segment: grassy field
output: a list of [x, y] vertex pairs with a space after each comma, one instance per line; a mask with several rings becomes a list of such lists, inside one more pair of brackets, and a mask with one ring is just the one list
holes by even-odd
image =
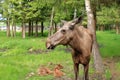
[[[53, 75], [43, 76], [39, 76], [37, 73], [38, 68], [41, 66], [45, 66], [53, 68], [54, 66], [54, 65], [59, 64], [63, 65], [63, 72], [65, 73], [65, 77], [67, 77], [73, 79], [74, 75], [73, 66], [72, 60], [70, 52], [66, 51], [66, 47], [60, 46], [57, 47], [54, 51], [50, 51], [46, 50], [45, 45], [46, 37], [37, 37], [39, 38], [33, 37], [27, 37], [26, 39], [22, 39], [20, 36], [20, 33], [17, 34], [17, 37], [13, 38], [7, 38], [5, 32], [0, 32], [0, 80], [26, 80], [24, 79], [31, 80], [53, 80], [55, 79]], [[112, 63], [113, 59], [120, 56], [120, 51], [119, 53], [120, 47], [120, 35], [117, 35], [113, 32], [115, 31], [107, 31], [103, 32], [97, 32], [97, 38], [99, 43], [101, 54], [105, 60], [106, 61], [112, 60], [110, 62]], [[110, 69], [108, 65], [110, 65], [110, 66], [112, 65], [107, 63], [109, 62], [105, 62], [106, 66], [107, 65], [104, 76], [106, 77], [106, 80], [110, 80], [110, 78], [114, 75]], [[114, 67], [118, 71], [117, 74], [119, 74], [120, 72], [120, 62], [119, 63], [117, 58], [115, 62], [115, 63], [112, 64]], [[93, 61], [91, 61], [89, 75], [94, 75]], [[34, 75], [32, 76], [28, 76], [32, 73], [34, 73]], [[80, 75], [82, 75], [82, 71], [80, 71]], [[95, 79], [90, 79], [93, 80], [97, 80]], [[51, 63], [52, 65], [50, 65]]]
[[97, 32], [97, 37], [99, 44], [101, 53], [103, 57], [107, 57], [120, 56], [120, 51], [119, 53], [120, 47], [120, 41], [119, 43], [120, 39], [120, 35], [116, 35], [114, 31], [110, 31], [102, 32], [98, 31], [100, 32]]

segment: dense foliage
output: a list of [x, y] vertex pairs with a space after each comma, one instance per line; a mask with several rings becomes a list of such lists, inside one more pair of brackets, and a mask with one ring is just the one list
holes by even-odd
[[[86, 25], [87, 25], [86, 15], [85, 8], [84, 4], [85, 6], [84, 0], [1, 0], [0, 3], [0, 13], [4, 19], [1, 21], [7, 21], [11, 24], [7, 24], [7, 26], [12, 25], [19, 25], [23, 26], [27, 24], [27, 25], [31, 26], [32, 24], [36, 24], [36, 27], [41, 21], [41, 25], [44, 26], [50, 26], [50, 21], [52, 13], [52, 9], [54, 6], [55, 10], [53, 12], [53, 23], [55, 23], [55, 25], [61, 21], [62, 19], [69, 20], [73, 19], [73, 18], [84, 14], [85, 16], [83, 24]], [[109, 29], [114, 27], [114, 25], [118, 25], [119, 27], [120, 19], [120, 1], [118, 0], [91, 0], [91, 4], [94, 14], [96, 15], [98, 28], [101, 28], [101, 26], [105, 26], [104, 29]], [[34, 31], [30, 31], [32, 28], [30, 30], [29, 28], [29, 36], [31, 32], [33, 32]], [[38, 33], [36, 29], [36, 35], [38, 35]], [[40, 28], [44, 29], [43, 27]], [[41, 34], [43, 31], [42, 29]], [[37, 27], [35, 28], [38, 29]], [[46, 24], [43, 24], [44, 23]]]

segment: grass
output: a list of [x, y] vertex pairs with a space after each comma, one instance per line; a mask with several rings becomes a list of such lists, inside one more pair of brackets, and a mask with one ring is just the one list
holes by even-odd
[[[30, 74], [28, 73], [35, 72], [33, 73], [37, 74], [37, 69], [42, 65], [48, 66], [49, 63], [58, 64], [62, 64], [64, 67], [63, 71], [65, 72], [67, 77], [72, 77], [73, 79], [74, 74], [73, 69], [73, 65], [72, 61], [71, 54], [65, 52], [67, 51], [63, 50], [66, 48], [62, 46], [58, 46], [54, 51], [50, 51], [46, 53], [47, 52], [42, 52], [42, 53], [38, 51], [37, 53], [33, 51], [36, 50], [41, 50], [46, 51], [45, 45], [46, 37], [37, 37], [39, 38], [33, 37], [27, 37], [26, 39], [22, 39], [19, 35], [21, 34], [19, 33], [17, 34], [18, 36], [14, 38], [10, 38], [6, 37], [6, 36], [5, 32], [0, 32], [0, 80], [25, 80], [25, 78]], [[100, 46], [100, 50], [103, 57], [107, 57], [120, 56], [120, 51], [119, 53], [120, 46], [119, 48], [120, 42], [119, 44], [120, 39], [120, 35], [116, 35], [114, 32], [108, 31], [104, 31], [106, 32], [97, 32], [97, 38]], [[52, 75], [46, 76], [47, 77], [41, 76], [36, 75], [31, 77], [27, 80], [53, 80], [54, 78]], [[109, 70], [108, 71], [107, 69], [105, 74], [107, 78], [111, 77], [111, 74]], [[90, 69], [89, 73], [92, 74], [94, 74], [94, 68], [91, 66]], [[120, 70], [120, 63], [116, 63], [116, 68], [117, 66]], [[82, 71], [80, 69], [80, 75], [82, 75]], [[91, 60], [91, 65], [94, 63]], [[31, 50], [34, 52], [30, 53], [30, 51]]]
[[120, 41], [119, 43], [120, 39], [120, 35], [115, 34], [115, 32], [113, 31], [107, 31], [103, 32], [99, 31], [98, 33], [97, 31], [97, 38], [100, 46], [100, 50], [103, 57], [107, 57], [120, 56], [120, 51], [119, 53], [120, 47]]
[[[65, 54], [65, 52], [60, 50], [60, 48], [63, 49], [63, 48], [64, 47], [60, 46], [56, 49], [53, 51], [49, 51], [49, 53], [40, 53], [36, 54], [33, 52], [32, 54], [30, 53], [29, 52], [30, 49], [35, 50], [46, 50], [45, 46], [45, 42], [46, 38], [44, 37], [39, 38], [31, 37], [33, 38], [28, 37], [25, 39], [20, 38], [22, 37], [10, 38], [5, 37], [5, 33], [4, 32], [0, 32], [0, 40], [1, 38], [0, 45], [0, 80], [24, 80], [30, 72], [32, 72], [36, 73], [37, 69], [42, 65], [48, 65], [50, 63], [58, 64], [69, 65], [69, 66], [65, 68], [70, 68], [72, 69], [72, 63], [71, 54]], [[47, 80], [51, 78], [53, 79], [53, 76], [42, 77], [38, 76], [35, 76], [30, 78], [32, 80], [36, 80], [38, 79], [43, 80]], [[66, 70], [67, 73], [67, 69]]]

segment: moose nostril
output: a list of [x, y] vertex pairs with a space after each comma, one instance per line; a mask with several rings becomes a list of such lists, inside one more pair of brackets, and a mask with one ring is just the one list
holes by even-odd
[[50, 49], [50, 47], [47, 47], [47, 49]]
[[55, 47], [55, 46], [51, 44], [52, 45], [47, 46], [47, 49], [54, 49]]
[[50, 39], [48, 37], [46, 44], [46, 48], [49, 49], [54, 49], [55, 46], [52, 44]]

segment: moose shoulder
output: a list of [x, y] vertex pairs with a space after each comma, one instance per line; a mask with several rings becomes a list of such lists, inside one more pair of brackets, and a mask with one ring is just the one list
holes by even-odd
[[75, 80], [79, 79], [78, 78], [79, 68], [79, 64], [82, 64], [84, 67], [84, 79], [87, 80], [89, 79], [88, 76], [89, 63], [90, 59], [90, 53], [91, 55], [93, 41], [92, 34], [90, 31], [82, 26], [76, 26], [76, 24], [80, 23], [82, 20], [81, 16], [80, 18], [75, 19], [71, 21], [65, 22], [64, 23], [64, 24], [56, 33], [51, 36], [47, 38], [46, 45], [47, 49], [53, 49], [58, 45], [67, 45], [71, 46], [72, 50], [72, 56], [74, 64], [75, 78]]

